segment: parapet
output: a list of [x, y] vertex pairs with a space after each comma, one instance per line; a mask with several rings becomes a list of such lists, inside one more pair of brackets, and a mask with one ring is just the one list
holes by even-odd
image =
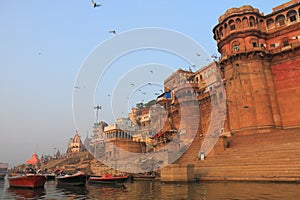
[[226, 14], [221, 15], [219, 18], [219, 23], [222, 23], [223, 20], [228, 17], [232, 15], [239, 14], [243, 14], [251, 12], [252, 13], [258, 13], [259, 15], [259, 10], [257, 8], [253, 8], [253, 7], [249, 5], [244, 5], [246, 6], [243, 6], [239, 8], [233, 8], [229, 9], [224, 13]]

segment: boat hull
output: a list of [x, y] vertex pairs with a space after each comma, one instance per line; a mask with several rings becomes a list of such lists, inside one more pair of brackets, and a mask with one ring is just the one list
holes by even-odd
[[86, 174], [83, 173], [79, 173], [79, 174], [58, 176], [56, 178], [57, 184], [63, 186], [82, 186], [86, 184], [87, 177]]
[[0, 174], [0, 180], [5, 178], [6, 174]]
[[55, 180], [56, 176], [55, 174], [45, 174], [47, 181], [54, 180]]
[[89, 176], [88, 182], [92, 184], [110, 184], [119, 183], [123, 183], [128, 180], [128, 176], [91, 176], [90, 178]]
[[18, 175], [9, 177], [8, 179], [10, 187], [30, 188], [39, 188], [44, 187], [44, 185], [46, 181], [46, 177], [42, 175], [31, 174], [27, 174], [25, 175]]

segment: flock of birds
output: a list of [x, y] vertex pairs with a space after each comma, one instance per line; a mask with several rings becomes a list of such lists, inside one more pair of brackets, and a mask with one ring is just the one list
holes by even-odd
[[[98, 3], [97, 3], [93, 0], [91, 0], [91, 1], [93, 8], [100, 7], [103, 5]], [[112, 34], [117, 35], [117, 34], [116, 30], [109, 30], [108, 32]], [[197, 57], [201, 56], [201, 54], [197, 52], [196, 51], [196, 56], [199, 56]], [[80, 87], [76, 86], [73, 87], [76, 89], [80, 89]], [[155, 94], [157, 97], [160, 93], [155, 93]], [[134, 83], [131, 83], [130, 86], [134, 86]], [[212, 58], [216, 59], [216, 56], [212, 56]], [[152, 69], [150, 72], [152, 74], [154, 73]], [[141, 93], [145, 95], [147, 93], [143, 92]], [[194, 66], [193, 64], [192, 67], [196, 68], [195, 64]], [[160, 92], [163, 93], [163, 90], [160, 90]], [[151, 83], [148, 83], [148, 85], [151, 85]], [[108, 94], [109, 97], [112, 95]], [[139, 91], [141, 91], [140, 88]], [[208, 58], [207, 61], [209, 60]], [[39, 54], [40, 56], [40, 53]]]

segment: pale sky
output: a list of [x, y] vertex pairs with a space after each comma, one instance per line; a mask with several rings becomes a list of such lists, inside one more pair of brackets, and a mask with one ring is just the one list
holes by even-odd
[[[10, 167], [27, 161], [35, 151], [40, 156], [44, 154], [53, 154], [56, 149], [65, 152], [68, 141], [73, 137], [78, 125], [74, 123], [72, 107], [73, 91], [83, 89], [84, 85], [76, 86], [76, 79], [81, 67], [92, 51], [100, 44], [112, 37], [118, 37], [119, 33], [146, 27], [155, 27], [177, 31], [191, 38], [203, 47], [207, 54], [212, 55], [216, 53], [216, 43], [213, 38], [212, 29], [218, 23], [218, 19], [227, 9], [244, 5], [251, 5], [266, 14], [271, 13], [271, 8], [286, 2], [285, 0], [189, 0], [185, 1], [173, 0], [154, 0], [150, 1], [134, 0], [123, 1], [111, 0], [96, 0], [96, 2], [101, 3], [101, 7], [93, 8], [90, 0], [71, 1], [59, 0], [44, 1], [30, 0], [0, 0], [0, 89], [1, 93], [0, 104], [0, 162], [9, 162]], [[111, 108], [106, 105], [115, 87], [113, 83], [121, 80], [125, 73], [133, 69], [127, 66], [140, 66], [144, 64], [157, 63], [170, 66], [170, 71], [180, 68], [188, 69], [188, 62], [168, 53], [148, 50], [142, 53], [137, 52], [129, 55], [122, 56], [106, 74], [99, 86], [95, 96], [95, 104], [101, 104], [103, 109], [100, 113], [100, 119], [112, 123], [115, 119], [110, 115], [105, 113]], [[155, 97], [154, 93], [158, 93], [163, 88], [161, 83], [139, 85], [131, 94], [131, 98], [127, 110], [138, 101], [146, 101]], [[126, 110], [116, 111], [116, 117], [126, 117]], [[90, 130], [80, 132], [82, 139], [91, 134]], [[117, 30], [117, 35], [110, 34], [108, 30]], [[164, 74], [160, 74], [162, 81], [169, 70]], [[152, 69], [150, 75], [156, 76]], [[135, 77], [141, 80], [146, 77]], [[118, 98], [113, 100], [118, 102]]]

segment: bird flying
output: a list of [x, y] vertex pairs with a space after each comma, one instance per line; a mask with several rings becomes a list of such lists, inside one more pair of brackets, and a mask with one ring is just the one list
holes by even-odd
[[109, 33], [115, 34], [116, 35], [117, 34], [116, 30], [109, 30]]
[[94, 9], [96, 7], [100, 7], [102, 5], [100, 4], [95, 3], [93, 0], [90, 1], [92, 2]]

